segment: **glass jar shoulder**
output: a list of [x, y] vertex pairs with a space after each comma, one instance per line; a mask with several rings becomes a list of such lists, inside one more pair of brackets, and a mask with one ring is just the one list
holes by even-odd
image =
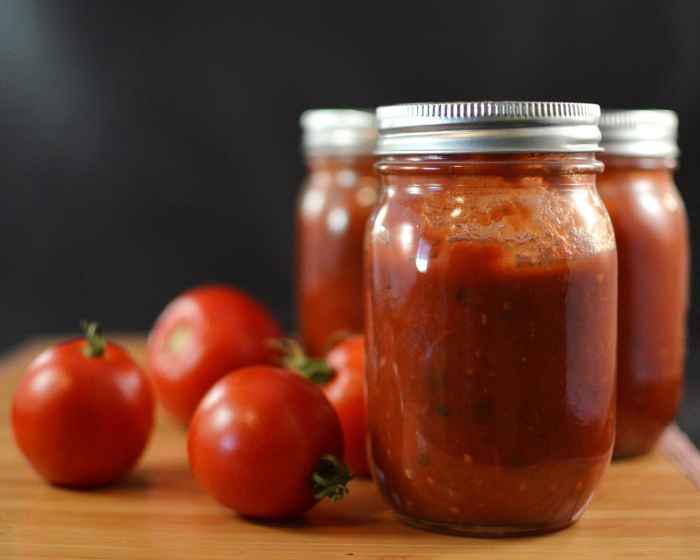
[[363, 159], [359, 161], [351, 159], [344, 159], [311, 166], [300, 191], [298, 202], [298, 214], [302, 223], [328, 222], [331, 230], [334, 219], [338, 222], [351, 223], [365, 221], [377, 202], [380, 188], [378, 179], [374, 171], [372, 160]]
[[449, 246], [457, 242], [470, 242], [478, 244], [496, 244], [503, 248], [519, 263], [539, 263], [590, 256], [615, 249], [614, 235], [607, 212], [595, 188], [594, 176], [564, 176], [540, 176], [512, 178], [488, 176], [437, 176], [433, 177], [387, 176], [384, 181], [385, 189], [369, 234], [370, 240], [379, 244], [391, 244], [407, 257], [419, 251], [427, 244], [434, 254], [441, 245]]
[[643, 234], [661, 237], [684, 235], [687, 228], [687, 214], [684, 202], [669, 170], [656, 170], [625, 168], [610, 168], [598, 179], [598, 190], [605, 204], [619, 235], [624, 231], [630, 234]]

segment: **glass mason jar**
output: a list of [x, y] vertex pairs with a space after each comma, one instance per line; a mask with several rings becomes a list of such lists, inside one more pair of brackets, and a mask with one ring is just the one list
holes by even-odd
[[605, 152], [600, 157], [606, 168], [598, 182], [599, 192], [610, 214], [615, 231], [619, 258], [619, 278], [617, 427], [614, 457], [619, 458], [640, 455], [652, 449], [664, 430], [674, 419], [681, 399], [686, 337], [686, 317], [688, 305], [689, 250], [687, 216], [673, 177], [678, 149], [676, 141], [677, 117], [672, 111], [604, 111], [600, 124]]
[[579, 519], [610, 460], [614, 436], [617, 263], [613, 230], [594, 183], [602, 167], [593, 154], [599, 149], [598, 105], [564, 103], [484, 102], [402, 105], [378, 109], [380, 132], [378, 149], [383, 191], [366, 237], [366, 317], [369, 436], [375, 477], [386, 499], [404, 521], [421, 528], [460, 534], [490, 536], [538, 533], [562, 528]]
[[378, 198], [378, 180], [374, 166], [376, 159], [372, 154], [375, 147], [377, 134], [374, 114], [367, 111], [353, 110], [312, 110], [304, 113], [301, 118], [304, 135], [304, 147], [308, 172], [299, 200], [297, 216], [297, 307], [301, 339], [308, 353], [314, 356], [323, 355], [336, 341], [349, 334], [363, 331], [363, 241], [365, 226]]

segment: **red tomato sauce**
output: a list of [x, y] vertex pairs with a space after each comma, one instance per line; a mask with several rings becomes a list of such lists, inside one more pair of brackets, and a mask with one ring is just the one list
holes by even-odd
[[308, 162], [310, 173], [300, 198], [297, 225], [297, 300], [301, 339], [308, 353], [314, 356], [324, 355], [337, 342], [348, 334], [363, 332], [363, 274], [362, 269], [363, 241], [365, 226], [378, 197], [378, 181], [374, 169], [375, 158], [371, 156], [310, 156]]
[[617, 429], [615, 451], [616, 458], [638, 455], [649, 451], [675, 416], [681, 399], [686, 337], [686, 317], [688, 305], [688, 230], [685, 210], [672, 178], [673, 163], [659, 158], [638, 158], [614, 156], [602, 156], [606, 169], [599, 179], [598, 188], [613, 222], [619, 254], [619, 292]]

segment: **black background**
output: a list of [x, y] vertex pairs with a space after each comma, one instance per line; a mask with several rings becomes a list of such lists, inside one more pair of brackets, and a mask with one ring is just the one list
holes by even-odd
[[[80, 317], [99, 318], [111, 330], [147, 329], [166, 302], [183, 289], [203, 281], [231, 281], [267, 302], [288, 327], [293, 326], [292, 271], [293, 204], [303, 172], [297, 120], [301, 111], [313, 107], [367, 107], [402, 101], [474, 99], [532, 99], [588, 101], [619, 108], [672, 108], [680, 114], [682, 162], [677, 178], [688, 207], [694, 244], [698, 246], [700, 160], [700, 63], [700, 3], [693, 1], [483, 2], [372, 3], [104, 2], [1, 0], [0, 7], [0, 236], [2, 312], [0, 346], [4, 348], [33, 334], [74, 331]], [[700, 385], [693, 375], [700, 358], [700, 310], [694, 305], [690, 318], [689, 386], [680, 421], [700, 442]], [[698, 293], [700, 277], [693, 276], [694, 292]]]

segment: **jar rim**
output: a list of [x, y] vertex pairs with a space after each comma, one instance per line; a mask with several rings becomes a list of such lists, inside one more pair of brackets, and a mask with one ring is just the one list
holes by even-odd
[[532, 152], [530, 153], [493, 153], [487, 154], [475, 153], [429, 154], [387, 154], [380, 157], [375, 166], [380, 175], [406, 174], [421, 175], [456, 175], [460, 174], [495, 175], [509, 176], [514, 175], [558, 175], [599, 174], [604, 170], [604, 164], [592, 152], [580, 152], [572, 153], [552, 152], [544, 153]]

